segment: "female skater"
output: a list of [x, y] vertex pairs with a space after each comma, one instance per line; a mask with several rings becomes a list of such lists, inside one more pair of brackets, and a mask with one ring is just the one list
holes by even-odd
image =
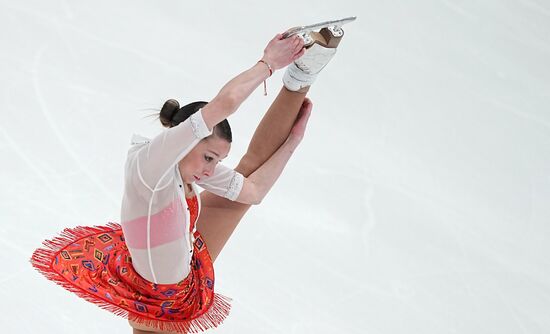
[[[168, 129], [152, 139], [135, 136], [126, 161], [125, 185], [121, 215], [122, 228], [116, 224], [99, 227], [80, 227], [64, 230], [61, 236], [45, 243], [46, 247], [35, 251], [32, 258], [33, 265], [48, 278], [94, 303], [117, 314], [128, 318], [135, 333], [157, 332], [195, 332], [218, 326], [228, 314], [230, 299], [214, 292], [214, 276], [213, 263], [238, 223], [251, 205], [260, 203], [279, 176], [293, 152], [302, 140], [312, 105], [305, 95], [317, 74], [334, 54], [337, 42], [319, 35], [305, 52], [303, 39], [296, 37], [285, 39], [279, 33], [267, 46], [259, 62], [227, 83], [212, 101], [191, 103], [181, 108], [175, 100], [165, 102], [160, 114], [161, 121]], [[285, 85], [259, 125], [244, 157], [234, 170], [217, 163], [230, 152], [231, 132], [227, 119], [252, 92], [275, 71], [290, 64], [284, 78]], [[199, 195], [196, 183], [207, 190]]]

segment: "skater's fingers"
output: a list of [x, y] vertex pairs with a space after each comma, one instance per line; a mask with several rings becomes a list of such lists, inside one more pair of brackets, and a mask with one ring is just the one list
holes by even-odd
[[300, 118], [308, 114], [312, 109], [313, 105], [310, 99], [306, 98], [305, 98], [302, 104], [297, 118]]
[[295, 124], [300, 127], [301, 127], [302, 131], [304, 130], [308, 122], [310, 116], [311, 116], [312, 107], [309, 103], [308, 105], [304, 105], [299, 112]]
[[304, 44], [303, 40], [299, 39], [301, 40], [294, 46], [294, 53], [296, 53], [300, 51], [304, 46]]
[[301, 39], [297, 36], [293, 36], [289, 38], [284, 40], [286, 46], [287, 45], [289, 47], [293, 47], [294, 45], [297, 41], [297, 39]]
[[304, 101], [291, 130], [289, 136], [297, 139], [300, 141], [303, 139], [308, 121], [311, 114], [312, 106], [311, 102], [306, 99]]
[[309, 119], [311, 115], [311, 108], [310, 108], [306, 110], [305, 118], [305, 122], [304, 127], [308, 124]]
[[295, 43], [299, 38], [300, 40], [299, 36], [295, 35], [290, 37], [284, 40], [287, 42], [289, 43], [287, 44], [291, 44]]
[[294, 54], [292, 61], [293, 61], [299, 58], [304, 54], [306, 49], [304, 48], [302, 48], [298, 53]]
[[300, 48], [300, 46], [303, 46], [303, 39], [299, 37], [297, 37], [293, 42], [292, 46], [295, 50], [296, 49]]
[[307, 107], [304, 111], [304, 115], [302, 116], [306, 119], [304, 119], [305, 124], [307, 124], [307, 120], [308, 121], [310, 116], [311, 116], [312, 107], [310, 104], [309, 107]]
[[302, 106], [303, 109], [306, 110], [311, 110], [313, 106], [313, 104], [310, 99], [306, 98], [303, 103]]
[[282, 40], [282, 35], [280, 34], [275, 35], [269, 42], [268, 45], [273, 45], [277, 43], [278, 41]]

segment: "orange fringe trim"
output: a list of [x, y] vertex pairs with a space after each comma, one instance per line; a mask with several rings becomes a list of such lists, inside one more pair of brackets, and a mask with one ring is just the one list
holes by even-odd
[[65, 277], [53, 270], [52, 264], [58, 254], [66, 247], [82, 239], [94, 234], [109, 232], [121, 229], [121, 224], [110, 222], [104, 226], [78, 226], [74, 228], [66, 228], [56, 237], [51, 240], [45, 240], [43, 243], [44, 248], [39, 248], [34, 251], [30, 261], [33, 267], [49, 280], [54, 282], [67, 290], [107, 311], [142, 325], [155, 328], [162, 331], [171, 331], [189, 333], [198, 333], [217, 326], [222, 323], [229, 314], [231, 307], [231, 298], [215, 293], [214, 294], [213, 302], [206, 312], [193, 319], [186, 321], [179, 322], [175, 321], [166, 321], [145, 317], [141, 314], [136, 313], [127, 310], [91, 294], [67, 281]]

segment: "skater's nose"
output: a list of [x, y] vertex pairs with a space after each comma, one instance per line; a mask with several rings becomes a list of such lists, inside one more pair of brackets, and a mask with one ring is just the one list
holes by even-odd
[[206, 167], [203, 171], [203, 175], [208, 176], [212, 175], [214, 168], [214, 166], [209, 166], [211, 167]]

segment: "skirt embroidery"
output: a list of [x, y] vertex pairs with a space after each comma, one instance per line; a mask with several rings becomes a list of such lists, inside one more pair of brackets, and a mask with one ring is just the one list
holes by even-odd
[[[175, 284], [156, 284], [143, 278], [134, 270], [120, 224], [110, 223], [105, 226], [66, 228], [59, 237], [44, 242], [44, 247], [36, 250], [31, 259], [32, 265], [47, 278], [93, 303], [116, 314], [144, 325], [167, 331], [181, 331], [195, 333], [217, 326], [229, 315], [231, 299], [214, 292], [214, 272], [213, 265], [205, 243], [198, 231], [194, 231], [194, 238], [191, 271], [187, 277]], [[197, 212], [197, 198], [187, 199], [191, 213], [190, 231], [193, 230]]]

